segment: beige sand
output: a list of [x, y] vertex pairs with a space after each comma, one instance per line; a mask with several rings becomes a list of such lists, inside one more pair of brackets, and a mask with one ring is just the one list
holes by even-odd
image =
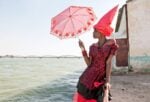
[[125, 75], [113, 75], [111, 80], [111, 84], [112, 86], [111, 91], [113, 98], [114, 99], [110, 102], [150, 102], [150, 74], [127, 74]]

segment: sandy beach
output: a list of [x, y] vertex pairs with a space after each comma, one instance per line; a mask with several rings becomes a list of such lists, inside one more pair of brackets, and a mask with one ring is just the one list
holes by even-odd
[[139, 74], [131, 73], [133, 74], [119, 75], [113, 75], [112, 78], [112, 82], [111, 80], [112, 85], [111, 94], [112, 92], [113, 100], [110, 102], [150, 102], [150, 74]]

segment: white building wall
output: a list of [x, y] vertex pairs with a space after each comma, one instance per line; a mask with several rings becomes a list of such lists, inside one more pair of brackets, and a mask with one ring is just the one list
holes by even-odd
[[129, 34], [130, 52], [130, 63], [133, 68], [150, 68], [150, 36], [150, 0], [133, 0], [127, 4], [128, 8], [128, 18], [129, 30]]
[[131, 56], [140, 56], [149, 55], [150, 57], [150, 0], [134, 0], [128, 3], [128, 15], [129, 31], [129, 36], [130, 48], [130, 52]]

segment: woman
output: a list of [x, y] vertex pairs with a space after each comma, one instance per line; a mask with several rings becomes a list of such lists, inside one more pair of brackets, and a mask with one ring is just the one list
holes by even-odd
[[[93, 37], [99, 40], [98, 41], [98, 42], [93, 44], [90, 46], [89, 55], [88, 55], [84, 46], [84, 44], [80, 39], [79, 41], [79, 45], [82, 51], [82, 54], [87, 65], [87, 67], [80, 77], [77, 86], [77, 92], [74, 97], [74, 102], [108, 102], [108, 100], [111, 100], [111, 96], [109, 92], [110, 88], [110, 80], [112, 65], [112, 59], [115, 54], [117, 49], [118, 49], [118, 45], [116, 44], [115, 40], [108, 40], [107, 41], [106, 36], [110, 36], [113, 30], [110, 26], [112, 19], [111, 17], [111, 20], [108, 18], [111, 13], [112, 16], [112, 11], [114, 16], [114, 10], [116, 10], [116, 8], [113, 8], [110, 12], [103, 17], [94, 27]], [[109, 22], [107, 21], [105, 25], [103, 20], [107, 20], [107, 17], [110, 21]]]

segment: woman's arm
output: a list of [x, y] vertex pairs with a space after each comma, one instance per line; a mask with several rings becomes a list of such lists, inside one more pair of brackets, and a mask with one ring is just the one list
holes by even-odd
[[106, 62], [106, 83], [110, 83], [110, 79], [112, 68], [112, 60], [113, 56], [114, 55], [110, 54]]
[[81, 49], [84, 60], [88, 67], [91, 63], [91, 61], [92, 57], [90, 55], [89, 57], [85, 49], [83, 42], [80, 40], [79, 41], [79, 45]]
[[90, 55], [89, 58], [87, 54], [84, 55], [83, 53], [87, 52], [86, 51], [85, 49], [83, 52], [82, 50], [82, 53], [84, 60], [88, 67], [91, 63], [91, 61], [92, 57]]
[[109, 83], [110, 82], [110, 78], [112, 69], [112, 59], [115, 54], [116, 56], [116, 52], [119, 47], [115, 40], [110, 40], [111, 49], [110, 54], [106, 62], [106, 84], [108, 82]]

